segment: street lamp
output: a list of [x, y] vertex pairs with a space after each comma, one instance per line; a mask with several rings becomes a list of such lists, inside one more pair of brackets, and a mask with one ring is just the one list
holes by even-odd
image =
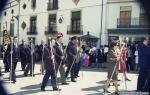
[[10, 36], [13, 37], [14, 35], [14, 22], [13, 15], [10, 22]]

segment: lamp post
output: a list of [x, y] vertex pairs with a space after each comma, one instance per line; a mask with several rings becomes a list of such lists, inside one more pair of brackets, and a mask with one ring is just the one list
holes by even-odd
[[103, 0], [100, 1], [102, 1], [101, 14], [101, 20], [100, 33], [100, 47], [101, 45], [102, 40], [101, 42], [102, 39], [101, 39], [103, 27]]
[[13, 37], [14, 35], [14, 21], [13, 17], [15, 16], [12, 16], [10, 23], [10, 36]]

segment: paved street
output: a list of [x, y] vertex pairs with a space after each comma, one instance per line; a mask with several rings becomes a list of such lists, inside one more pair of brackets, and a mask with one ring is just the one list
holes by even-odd
[[[16, 74], [17, 76], [17, 80], [16, 84], [13, 84], [8, 81], [8, 75], [10, 74], [6, 73], [6, 74], [4, 73], [2, 80], [4, 80], [4, 85], [7, 89], [10, 94], [17, 95], [102, 95], [102, 89], [104, 85], [105, 80], [107, 75], [106, 71], [102, 69], [90, 68], [82, 68], [82, 70], [80, 73], [80, 77], [78, 78], [76, 83], [73, 83], [68, 80], [70, 84], [69, 86], [61, 86], [63, 85], [58, 86], [62, 89], [60, 92], [54, 91], [52, 91], [52, 87], [50, 86], [50, 82], [48, 85], [45, 92], [41, 92], [40, 87], [43, 76], [43, 75], [40, 74], [40, 66], [38, 65], [35, 66], [35, 77], [25, 77], [24, 78], [23, 73], [20, 68], [20, 63], [18, 63], [17, 68]], [[127, 76], [132, 80], [131, 82], [127, 82], [127, 90], [132, 91], [136, 90], [137, 76], [137, 74], [131, 73]], [[123, 80], [122, 74], [119, 74], [119, 79], [121, 79], [121, 81], [119, 82], [121, 86], [119, 86], [120, 91], [125, 91], [125, 83]], [[111, 86], [108, 90], [112, 92], [114, 92], [114, 86]], [[114, 95], [113, 93], [109, 95]], [[1, 64], [2, 66], [2, 63]]]

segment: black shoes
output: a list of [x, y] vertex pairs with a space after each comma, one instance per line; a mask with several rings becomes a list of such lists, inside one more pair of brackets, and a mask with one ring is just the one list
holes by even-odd
[[116, 91], [115, 90], [115, 95], [119, 95], [120, 94]]
[[55, 88], [54, 86], [53, 91], [61, 91], [61, 89], [58, 89], [56, 86]]
[[74, 79], [71, 79], [72, 82], [78, 82]]
[[41, 91], [45, 91], [45, 88], [41, 87]]
[[66, 83], [62, 83], [62, 85], [69, 85], [69, 83], [65, 82]]
[[112, 93], [110, 92], [109, 91], [104, 89], [104, 93]]
[[14, 81], [11, 83], [16, 84], [16, 80], [12, 80]]

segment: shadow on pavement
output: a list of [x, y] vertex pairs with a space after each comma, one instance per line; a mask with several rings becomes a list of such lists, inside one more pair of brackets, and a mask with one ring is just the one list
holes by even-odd
[[21, 87], [21, 89], [35, 89], [40, 88], [41, 84], [36, 84], [34, 85], [30, 85], [25, 87]]
[[35, 89], [37, 90], [31, 90], [21, 91], [14, 93], [8, 95], [24, 95], [37, 93], [42, 91], [39, 89]]

